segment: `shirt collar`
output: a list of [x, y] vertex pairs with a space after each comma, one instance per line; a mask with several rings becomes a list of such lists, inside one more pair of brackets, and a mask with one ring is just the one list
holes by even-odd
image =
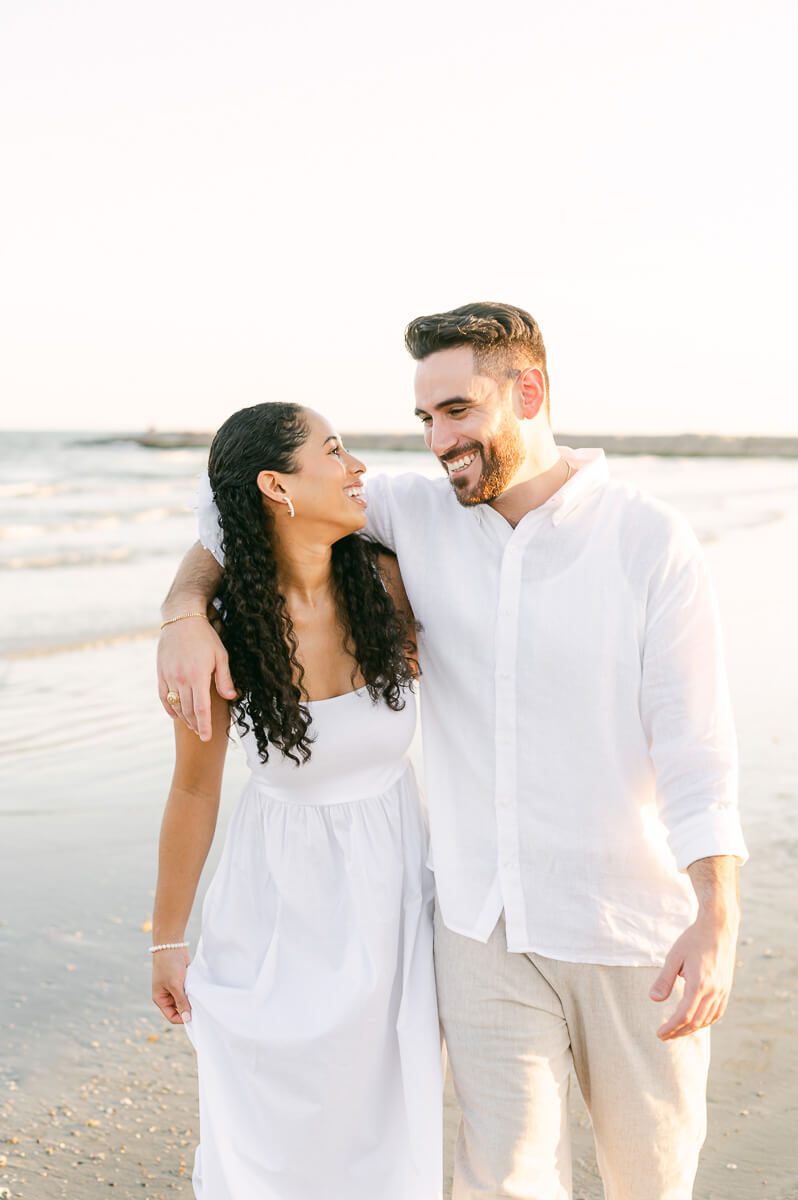
[[[574, 467], [574, 475], [541, 506], [527, 514], [524, 521], [533, 514], [550, 516], [552, 524], [556, 526], [585, 500], [606, 483], [609, 477], [608, 465], [604, 451], [598, 447], [575, 450], [565, 446], [556, 446], [560, 455]], [[495, 520], [496, 527], [512, 535], [512, 529], [501, 515], [488, 505], [482, 503], [471, 510], [480, 522]]]
[[552, 523], [556, 526], [586, 499], [607, 483], [609, 476], [608, 465], [604, 451], [599, 448], [589, 448], [574, 450], [566, 446], [557, 446], [560, 455], [575, 468], [575, 472], [571, 477], [541, 508], [551, 512]]

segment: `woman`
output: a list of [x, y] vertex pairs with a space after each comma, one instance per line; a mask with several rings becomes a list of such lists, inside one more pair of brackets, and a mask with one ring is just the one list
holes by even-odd
[[395, 566], [355, 533], [364, 526], [363, 465], [347, 452], [328, 423], [316, 413], [293, 404], [261, 404], [234, 414], [218, 431], [210, 451], [209, 474], [222, 525], [225, 568], [218, 614], [240, 698], [230, 706], [253, 772], [233, 815], [219, 867], [204, 900], [202, 935], [189, 969], [183, 935], [216, 822], [229, 720], [226, 700], [213, 696], [213, 739], [206, 744], [176, 721], [176, 768], [163, 820], [153, 934], [153, 999], [172, 1023], [184, 1020], [198, 1054], [201, 1138], [194, 1169], [195, 1194], [206, 1200], [437, 1200], [441, 1185], [441, 1077], [432, 958], [432, 881], [426, 866], [426, 836], [413, 774], [406, 757], [416, 721], [412, 681], [412, 620]]

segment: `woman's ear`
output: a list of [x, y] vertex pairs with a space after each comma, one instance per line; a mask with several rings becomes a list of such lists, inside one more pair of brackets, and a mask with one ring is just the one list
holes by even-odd
[[263, 470], [259, 473], [256, 480], [257, 485], [260, 491], [264, 496], [273, 501], [279, 503], [284, 503], [285, 499], [285, 493], [281, 483], [281, 476], [275, 472]]

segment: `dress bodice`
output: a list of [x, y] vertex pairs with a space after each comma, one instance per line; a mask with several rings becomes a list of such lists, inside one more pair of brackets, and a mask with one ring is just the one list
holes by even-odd
[[260, 761], [255, 734], [250, 730], [242, 738], [254, 782], [259, 790], [278, 800], [296, 804], [323, 805], [344, 803], [382, 794], [394, 784], [407, 768], [407, 754], [416, 727], [416, 699], [411, 689], [404, 691], [405, 706], [400, 712], [390, 709], [384, 701], [372, 702], [366, 687], [340, 696], [307, 703], [312, 719], [310, 734], [313, 739], [310, 760], [300, 765], [285, 757], [276, 749], [270, 747], [268, 763]]

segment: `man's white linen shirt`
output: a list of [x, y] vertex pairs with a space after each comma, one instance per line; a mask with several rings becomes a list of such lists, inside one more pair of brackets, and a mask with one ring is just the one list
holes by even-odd
[[[566, 961], [618, 965], [657, 965], [694, 917], [697, 903], [685, 869], [697, 859], [718, 855], [747, 856], [738, 817], [736, 745], [715, 602], [702, 552], [688, 524], [671, 508], [609, 478], [603, 452], [560, 450], [578, 470], [546, 503], [525, 515], [515, 528], [490, 506], [461, 507], [447, 478], [433, 482], [417, 474], [375, 478], [367, 484], [368, 534], [396, 552], [409, 599], [422, 629], [419, 637], [424, 773], [438, 902], [445, 925], [455, 932], [486, 942], [504, 909], [508, 949]], [[221, 559], [215, 514], [207, 499], [200, 507], [200, 538]]]
[[567, 484], [513, 527], [489, 505], [461, 507], [448, 480], [431, 481], [414, 474], [374, 478], [367, 487], [368, 534], [396, 552], [409, 600], [422, 627], [419, 644], [425, 788], [430, 817], [431, 858], [443, 920], [451, 930], [486, 942], [504, 909], [508, 949], [567, 961], [635, 965], [659, 963], [696, 914], [696, 900], [685, 869], [697, 859], [717, 855], [747, 856], [737, 812], [737, 753], [716, 606], [703, 554], [688, 524], [669, 507], [611, 480], [602, 451], [562, 451], [578, 469]]

